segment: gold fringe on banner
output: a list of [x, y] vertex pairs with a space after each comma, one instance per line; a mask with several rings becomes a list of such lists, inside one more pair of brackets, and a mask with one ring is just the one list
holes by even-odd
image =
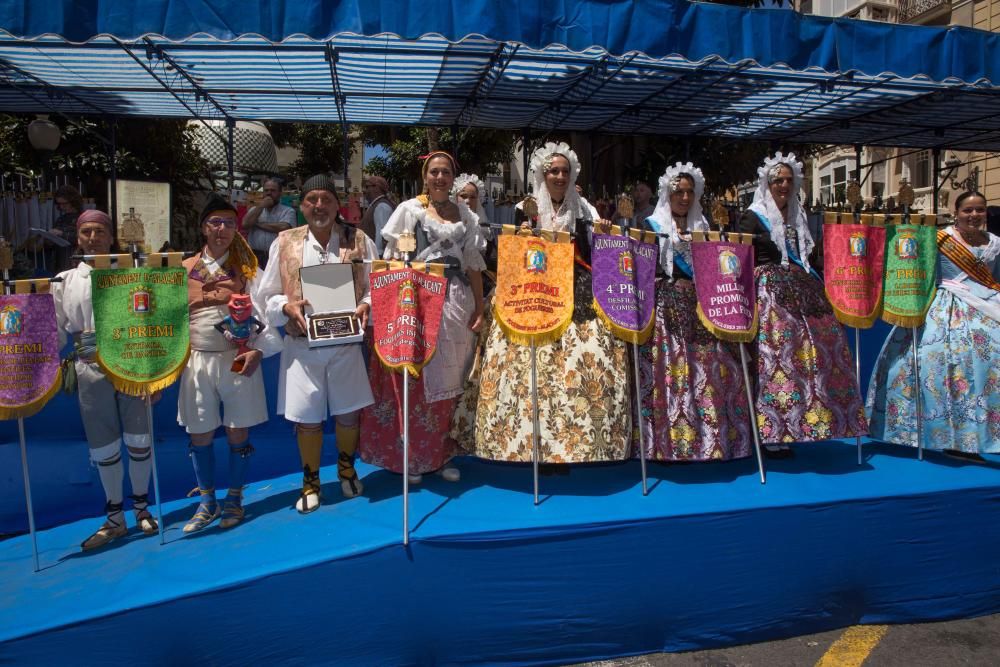
[[539, 236], [546, 241], [560, 243], [567, 243], [571, 241], [571, 236], [569, 232], [563, 231], [541, 230]]
[[31, 417], [42, 409], [47, 403], [59, 390], [62, 384], [62, 376], [61, 367], [57, 371], [54, 382], [44, 395], [33, 401], [27, 404], [19, 406], [0, 406], [0, 420], [7, 420]]
[[518, 233], [519, 229], [516, 225], [504, 224], [501, 229], [501, 234], [511, 235], [515, 235]]
[[873, 222], [873, 214], [868, 213], [864, 213], [859, 216], [859, 221], [861, 225], [872, 226]]
[[130, 396], [143, 397], [164, 390], [177, 381], [185, 370], [191, 350], [189, 344], [182, 361], [175, 367], [159, 378], [149, 381], [133, 381], [118, 377], [103, 361], [99, 349], [96, 359], [101, 369], [117, 391]]
[[28, 280], [17, 280], [13, 282], [14, 294], [30, 294], [34, 293], [43, 294], [50, 292], [50, 279], [30, 279]]
[[824, 224], [840, 224], [840, 213], [835, 211], [825, 211], [824, 214]]
[[[844, 312], [831, 302], [831, 306], [838, 321], [845, 325], [860, 329], [867, 329], [872, 327], [877, 319], [883, 316], [881, 300], [869, 315], [861, 316]], [[828, 294], [827, 296], [828, 301], [830, 301]]]
[[935, 286], [930, 292], [927, 301], [927, 305], [920, 314], [912, 315], [906, 315], [889, 311], [884, 308], [880, 316], [883, 321], [893, 325], [908, 328], [916, 328], [922, 326], [926, 319], [927, 314], [936, 297], [937, 287]]
[[549, 331], [538, 334], [534, 334], [522, 332], [511, 327], [500, 317], [495, 304], [494, 305], [494, 320], [501, 329], [510, 342], [524, 346], [530, 346], [533, 340], [536, 345], [544, 345], [557, 341], [568, 328], [572, 321], [572, 308], [565, 318]]
[[611, 320], [601, 308], [597, 300], [593, 299], [593, 307], [599, 319], [616, 337], [629, 343], [640, 345], [645, 344], [650, 337], [653, 331], [655, 323], [655, 308], [648, 321], [641, 330], [637, 332], [622, 327]]
[[403, 372], [407, 372], [415, 379], [419, 379], [421, 371], [430, 361], [434, 356], [437, 351], [437, 345], [421, 364], [416, 364], [405, 362], [394, 364], [388, 363], [380, 353], [377, 346], [373, 346], [375, 352], [381, 363], [384, 367], [393, 371]]
[[744, 331], [736, 332], [719, 328], [706, 317], [699, 302], [696, 309], [698, 317], [705, 328], [716, 337], [726, 342], [743, 343], [749, 343], [753, 341], [757, 335], [758, 329], [758, 312], [755, 304], [754, 316], [749, 331]]
[[371, 271], [373, 272], [384, 271], [389, 270], [389, 262], [385, 260], [373, 260], [371, 266]]

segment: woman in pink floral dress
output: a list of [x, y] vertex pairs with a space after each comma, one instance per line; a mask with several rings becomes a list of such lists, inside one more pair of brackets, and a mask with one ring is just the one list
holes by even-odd
[[788, 443], [828, 440], [867, 434], [867, 425], [853, 361], [843, 331], [824, 292], [823, 284], [810, 269], [809, 256], [814, 246], [798, 196], [803, 177], [802, 165], [792, 153], [785, 157], [779, 152], [758, 169], [759, 181], [753, 204], [740, 221], [740, 231], [755, 234], [754, 246], [759, 328], [756, 350], [758, 424], [765, 455], [771, 458], [787, 458], [793, 455]]
[[641, 418], [647, 459], [663, 461], [696, 461], [727, 460], [749, 456], [751, 452], [751, 425], [738, 348], [713, 336], [697, 318], [690, 231], [707, 231], [710, 225], [703, 215], [700, 199], [704, 191], [704, 176], [691, 162], [669, 167], [659, 181], [659, 198], [652, 215], [644, 220], [644, 227], [659, 233], [660, 263], [657, 280], [655, 325], [651, 340], [640, 348]]

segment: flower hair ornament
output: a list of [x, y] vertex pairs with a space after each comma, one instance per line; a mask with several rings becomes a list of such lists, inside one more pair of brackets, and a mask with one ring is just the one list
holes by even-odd
[[479, 229], [483, 234], [481, 251], [486, 248], [486, 241], [492, 237], [492, 230], [488, 227], [489, 221], [484, 208], [485, 192], [485, 185], [477, 175], [473, 174], [462, 173], [455, 178], [454, 184], [451, 192], [453, 201], [457, 203], [464, 203], [458, 196], [461, 191], [469, 184], [474, 185], [478, 193], [477, 204], [477, 209], [472, 211], [477, 215], [481, 225], [488, 225]]
[[648, 219], [657, 232], [664, 235], [659, 236], [661, 263], [668, 277], [673, 276], [673, 247], [681, 241], [677, 224], [674, 219], [669, 199], [671, 194], [676, 190], [682, 178], [688, 176], [693, 183], [693, 199], [686, 218], [688, 231], [707, 231], [710, 225], [704, 216], [701, 201], [706, 185], [702, 171], [690, 162], [685, 163], [677, 162], [674, 166], [668, 167], [658, 182], [658, 201], [652, 214]]
[[[592, 218], [589, 207], [581, 205], [581, 199], [576, 191], [575, 186], [580, 170], [580, 164], [577, 154], [564, 142], [547, 142], [545, 145], [535, 150], [529, 162], [529, 174], [537, 202], [539, 224], [542, 229], [569, 230], [578, 217]], [[568, 161], [570, 170], [567, 188], [563, 203], [558, 211], [553, 208], [552, 201], [545, 182], [545, 176], [557, 156], [562, 156]]]
[[[782, 254], [782, 266], [788, 266], [788, 245], [786, 241], [786, 226], [794, 230], [797, 238], [797, 251], [805, 269], [809, 270], [808, 257], [815, 245], [809, 230], [806, 215], [797, 196], [804, 180], [803, 165], [792, 152], [786, 155], [779, 151], [772, 157], [766, 158], [762, 166], [758, 168], [758, 186], [749, 209], [768, 221], [771, 238]], [[768, 187], [775, 179], [782, 166], [790, 168], [793, 178], [793, 187], [787, 203], [786, 216], [782, 215]]]

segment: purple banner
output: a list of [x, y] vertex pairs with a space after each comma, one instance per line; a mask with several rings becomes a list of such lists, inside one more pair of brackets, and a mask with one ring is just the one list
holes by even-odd
[[732, 342], [751, 342], [757, 333], [757, 315], [752, 245], [717, 241], [704, 241], [691, 243], [695, 286], [698, 302], [697, 313], [704, 326], [718, 338]]
[[654, 243], [643, 242], [623, 235], [607, 235], [594, 233], [592, 244], [592, 286], [595, 309], [599, 317], [616, 336], [628, 342], [642, 344], [649, 338], [654, 325], [655, 275], [659, 247]]
[[16, 294], [0, 296], [0, 419], [11, 419], [30, 416], [40, 410], [59, 388], [61, 379], [60, 370], [59, 343], [53, 298], [50, 294]]

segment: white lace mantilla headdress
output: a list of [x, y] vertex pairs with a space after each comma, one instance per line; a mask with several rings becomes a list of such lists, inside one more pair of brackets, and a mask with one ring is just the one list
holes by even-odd
[[[806, 270], [809, 270], [808, 258], [815, 245], [808, 227], [806, 214], [798, 197], [803, 181], [803, 165], [792, 152], [785, 156], [779, 151], [772, 157], [766, 158], [763, 165], [758, 168], [758, 186], [750, 209], [768, 220], [772, 240], [778, 247], [782, 255], [782, 266], [788, 266], [788, 250], [786, 240], [786, 224], [795, 230], [798, 243], [798, 254]], [[777, 176], [780, 166], [787, 166], [793, 173], [793, 186], [787, 204], [786, 216], [783, 217], [768, 187]]]
[[472, 211], [480, 217], [481, 221], [486, 222], [485, 212], [483, 208], [483, 202], [486, 194], [485, 185], [476, 174], [472, 174], [462, 173], [455, 178], [451, 193], [454, 201], [458, 202], [458, 195], [468, 184], [472, 184], [476, 187], [478, 194], [478, 210]]
[[[537, 201], [539, 226], [543, 229], [571, 230], [576, 219], [582, 217], [591, 218], [588, 207], [582, 205], [581, 199], [575, 188], [580, 169], [579, 156], [564, 142], [549, 142], [533, 152], [529, 164], [529, 175], [533, 185], [534, 195]], [[551, 166], [554, 156], [561, 156], [567, 159], [570, 169], [569, 180], [563, 204], [558, 211], [554, 210], [550, 195], [545, 184], [545, 174]]]
[[474, 174], [463, 173], [455, 178], [451, 193], [453, 202], [459, 203], [460, 199], [458, 195], [469, 183], [476, 187], [478, 195], [477, 202], [477, 209], [472, 212], [477, 215], [479, 220], [482, 243], [481, 251], [485, 250], [487, 240], [492, 238], [492, 230], [487, 226], [489, 223], [484, 207], [484, 201], [486, 192], [484, 183]]
[[677, 188], [682, 176], [689, 176], [693, 183], [693, 199], [686, 218], [688, 231], [708, 231], [709, 225], [703, 214], [701, 199], [706, 185], [702, 171], [689, 162], [685, 163], [677, 162], [674, 166], [668, 167], [658, 182], [658, 200], [653, 212], [648, 219], [662, 236], [658, 237], [659, 241], [661, 263], [667, 275], [673, 277], [673, 260], [674, 246], [680, 242], [678, 227], [673, 215], [669, 200], [670, 196]]

